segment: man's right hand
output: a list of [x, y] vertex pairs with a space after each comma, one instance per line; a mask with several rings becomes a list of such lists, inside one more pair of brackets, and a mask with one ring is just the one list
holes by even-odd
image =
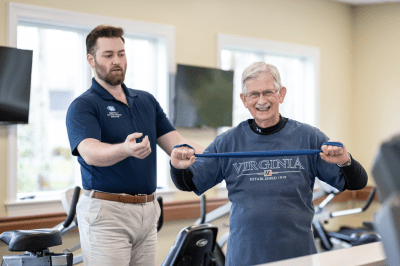
[[147, 157], [151, 152], [150, 142], [147, 135], [143, 138], [142, 142], [138, 143], [137, 144], [136, 139], [141, 137], [144, 133], [133, 133], [129, 135], [128, 135], [124, 143], [123, 142], [123, 146], [128, 155], [141, 159], [143, 159]]
[[179, 169], [185, 169], [192, 165], [195, 161], [194, 150], [186, 146], [180, 146], [182, 147], [174, 148], [171, 154], [171, 164], [174, 168]]

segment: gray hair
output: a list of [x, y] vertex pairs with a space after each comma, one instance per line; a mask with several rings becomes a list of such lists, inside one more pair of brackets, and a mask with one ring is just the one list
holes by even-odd
[[261, 62], [257, 62], [253, 63], [244, 70], [242, 76], [242, 93], [246, 95], [247, 92], [247, 88], [245, 82], [250, 79], [257, 77], [260, 74], [264, 72], [266, 73], [270, 73], [274, 78], [274, 84], [275, 88], [279, 91], [282, 87], [280, 75], [278, 70], [275, 66]]

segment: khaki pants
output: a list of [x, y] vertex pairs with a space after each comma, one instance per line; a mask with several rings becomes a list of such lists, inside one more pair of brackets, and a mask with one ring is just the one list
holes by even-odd
[[131, 265], [156, 266], [157, 227], [157, 223], [160, 213], [160, 208], [157, 200], [143, 204], [135, 204], [110, 201], [92, 198], [83, 194], [79, 200], [77, 207], [77, 214], [83, 260], [85, 266], [92, 266], [96, 265], [109, 266], [125, 266]]

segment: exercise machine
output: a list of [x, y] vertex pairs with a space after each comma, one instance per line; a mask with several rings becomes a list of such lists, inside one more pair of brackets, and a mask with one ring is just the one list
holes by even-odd
[[214, 255], [214, 250], [216, 246], [216, 239], [218, 231], [218, 228], [209, 223], [205, 223], [206, 211], [206, 199], [204, 193], [201, 197], [201, 215], [200, 222], [194, 224], [194, 225], [183, 228], [178, 235], [174, 243], [162, 264], [162, 266], [220, 266], [218, 259]]
[[[1, 266], [44, 266], [48, 265], [59, 266], [70, 266], [78, 264], [83, 261], [81, 253], [74, 257], [72, 253], [80, 248], [80, 244], [68, 249], [64, 249], [64, 252], [60, 254], [51, 253], [48, 248], [62, 244], [62, 236], [78, 227], [78, 222], [76, 216], [76, 207], [80, 194], [80, 187], [77, 187], [73, 190], [67, 190], [62, 195], [62, 204], [68, 216], [65, 222], [51, 229], [20, 230], [14, 231], [7, 231], [0, 235], [0, 239], [9, 245], [9, 251], [26, 251], [24, 255], [4, 256]], [[218, 228], [210, 224], [203, 223], [186, 227], [180, 232], [163, 263], [162, 266], [218, 266], [212, 252], [215, 247]], [[162, 197], [156, 197], [162, 211], [161, 212], [157, 226], [157, 232], [162, 228], [164, 218], [163, 202]], [[205, 205], [205, 196], [203, 195], [201, 199], [202, 203], [201, 216], [205, 217], [206, 212]]]
[[363, 227], [357, 228], [343, 226], [337, 231], [327, 231], [322, 224], [328, 223], [329, 219], [342, 216], [357, 214], [366, 211], [369, 207], [373, 200], [378, 189], [373, 188], [365, 204], [362, 208], [358, 208], [331, 212], [324, 211], [325, 206], [338, 194], [335, 192], [330, 192], [327, 196], [315, 209], [315, 213], [312, 225], [315, 239], [320, 251], [326, 251], [333, 250], [366, 244], [380, 241], [380, 236], [374, 231], [373, 224], [369, 222], [364, 222]]
[[[214, 210], [207, 213], [200, 218], [194, 222], [195, 225], [199, 224], [208, 223], [208, 224], [229, 214], [232, 203], [228, 202]], [[215, 246], [213, 250], [214, 257], [216, 261], [216, 265], [220, 266], [224, 266], [225, 264], [225, 254], [223, 251], [223, 249], [226, 244], [228, 240], [229, 235], [229, 231], [228, 231], [217, 239]], [[206, 206], [206, 199], [203, 194], [202, 197], [201, 204], [201, 208], [205, 210]]]
[[[18, 255], [4, 256], [2, 262], [1, 266], [44, 266], [48, 265], [57, 266], [70, 266], [84, 262], [81, 254], [74, 256], [72, 253], [80, 248], [80, 243], [71, 248], [63, 250], [63, 253], [51, 253], [49, 250], [50, 247], [57, 246], [62, 244], [62, 236], [78, 228], [78, 222], [76, 216], [76, 206], [80, 196], [81, 188], [78, 186], [73, 189], [69, 189], [63, 192], [61, 198], [62, 205], [68, 215], [66, 220], [53, 228], [45, 229], [23, 230], [8, 231], [1, 234], [0, 239], [9, 246], [9, 251], [27, 251], [22, 255]], [[163, 224], [163, 205], [162, 198], [158, 196], [157, 200], [161, 208], [161, 212], [156, 229], [160, 230]]]
[[80, 192], [80, 188], [74, 191], [72, 202], [67, 218], [63, 223], [52, 228], [44, 229], [21, 230], [7, 231], [0, 234], [0, 240], [7, 244], [9, 251], [15, 252], [18, 251], [25, 251], [25, 253], [21, 255], [7, 255], [3, 257], [1, 266], [69, 266], [73, 266], [73, 255], [71, 252], [59, 253], [52, 253], [48, 248], [60, 245], [62, 244], [62, 232], [70, 230], [70, 226], [75, 218], [76, 208], [76, 204], [78, 201]]

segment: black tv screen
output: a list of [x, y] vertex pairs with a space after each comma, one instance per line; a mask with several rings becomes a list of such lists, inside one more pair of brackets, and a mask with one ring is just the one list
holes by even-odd
[[175, 82], [175, 87], [173, 103], [174, 111], [173, 119], [175, 127], [215, 127], [232, 126], [233, 82], [234, 72], [217, 69], [178, 64]]
[[28, 123], [31, 82], [32, 63], [33, 51], [0, 46], [0, 124], [24, 124]]

